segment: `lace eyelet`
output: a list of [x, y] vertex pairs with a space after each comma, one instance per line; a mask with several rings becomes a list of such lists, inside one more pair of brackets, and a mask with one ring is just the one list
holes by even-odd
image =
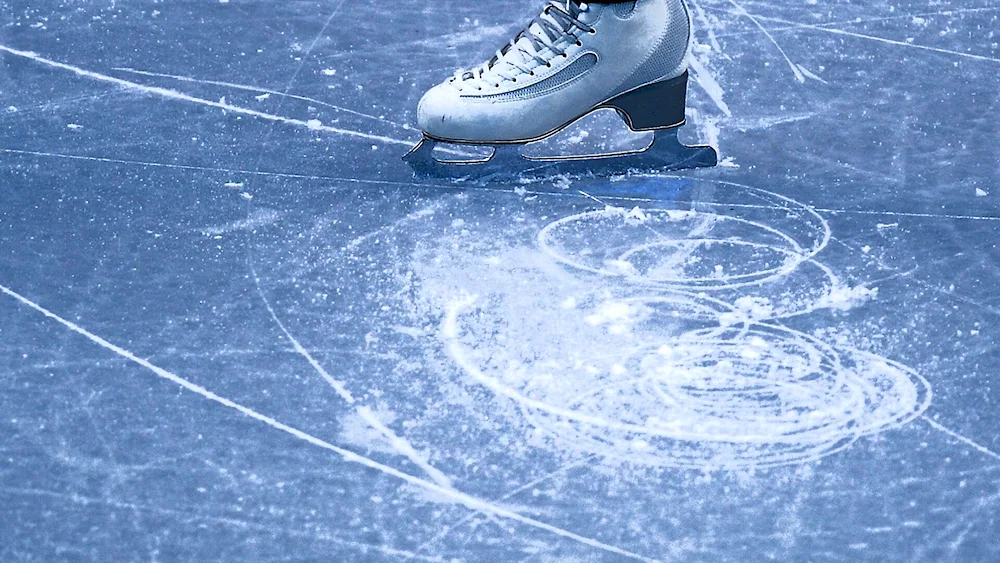
[[578, 47], [582, 47], [583, 45], [583, 44], [580, 40], [576, 41], [576, 46]]
[[594, 28], [590, 28], [589, 31], [590, 34], [593, 35], [597, 33], [597, 30]]
[[551, 62], [547, 62], [546, 65], [548, 68], [552, 68], [552, 66], [553, 66]]

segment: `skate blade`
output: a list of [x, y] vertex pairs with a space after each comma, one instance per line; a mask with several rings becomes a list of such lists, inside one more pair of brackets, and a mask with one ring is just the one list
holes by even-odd
[[435, 156], [432, 152], [441, 142], [426, 136], [403, 157], [419, 177], [443, 179], [490, 180], [509, 178], [540, 178], [557, 175], [588, 176], [618, 175], [632, 173], [650, 173], [717, 166], [718, 158], [715, 149], [709, 146], [687, 146], [679, 141], [676, 128], [655, 131], [652, 142], [644, 149], [606, 154], [541, 157], [523, 155], [520, 151], [522, 145], [506, 144], [493, 146], [491, 154], [481, 157], [443, 160]]

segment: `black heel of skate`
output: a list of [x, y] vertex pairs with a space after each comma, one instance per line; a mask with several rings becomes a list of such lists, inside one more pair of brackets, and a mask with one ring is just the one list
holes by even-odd
[[685, 123], [685, 114], [688, 71], [681, 75], [675, 78], [650, 84], [620, 95], [604, 103], [599, 107], [614, 109], [619, 113], [632, 131], [646, 131], [679, 127]]

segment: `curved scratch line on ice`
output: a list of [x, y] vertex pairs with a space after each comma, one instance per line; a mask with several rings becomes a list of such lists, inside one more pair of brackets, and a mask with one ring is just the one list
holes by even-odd
[[309, 129], [397, 145], [410, 146], [412, 142], [403, 140], [324, 125], [270, 114], [226, 103], [199, 98], [174, 90], [164, 88], [148, 86], [118, 78], [86, 70], [82, 68], [45, 58], [33, 52], [14, 49], [5, 45], [0, 45], [0, 51], [26, 58], [51, 67], [69, 71], [83, 77], [117, 85], [126, 88], [161, 97], [203, 105], [267, 120], [305, 127]]
[[[324, 176], [308, 174], [229, 168], [145, 161], [59, 153], [8, 148], [0, 148], [0, 153], [44, 157], [58, 158], [62, 159], [169, 169], [270, 177], [377, 185], [409, 187], [417, 186], [453, 190], [466, 190], [466, 186], [425, 183], [418, 184], [413, 182], [368, 179], [338, 176]], [[566, 196], [564, 193], [529, 192], [528, 193], [539, 195]], [[488, 189], [500, 193], [515, 193], [515, 189]]]
[[441, 205], [438, 201], [428, 206], [412, 212], [390, 224], [385, 225], [367, 233], [361, 235], [353, 239], [340, 249], [340, 252], [345, 252], [353, 250], [371, 238], [379, 236], [384, 233], [390, 233], [397, 229], [404, 224], [422, 218], [429, 216], [434, 215]]
[[335, 391], [345, 402], [352, 406], [359, 416], [370, 426], [389, 441], [394, 450], [407, 458], [419, 467], [439, 485], [449, 489], [453, 488], [452, 482], [444, 473], [430, 465], [412, 446], [409, 442], [396, 434], [389, 428], [366, 406], [358, 405], [356, 400], [342, 381], [335, 379], [327, 371], [291, 333], [277, 315], [263, 291], [253, 262], [249, 259], [249, 264], [257, 292], [272, 319], [292, 344], [295, 351], [305, 359], [313, 368]]
[[[769, 233], [789, 243], [789, 248], [774, 248], [779, 252], [788, 254], [792, 259], [781, 266], [745, 275], [686, 280], [678, 286], [688, 286], [694, 283], [713, 280], [724, 282], [720, 285], [698, 286], [702, 290], [722, 290], [762, 284], [786, 276], [803, 264], [811, 261], [828, 246], [832, 236], [832, 231], [827, 220], [811, 207], [777, 194], [759, 190], [763, 194], [779, 198], [800, 209], [802, 214], [812, 216], [819, 223], [816, 229], [818, 236], [809, 249], [802, 248], [793, 238], [763, 223], [722, 215], [716, 215], [717, 220], [727, 220], [742, 223]], [[578, 261], [572, 257], [562, 254], [549, 243], [550, 234], [563, 225], [589, 218], [606, 216], [621, 213], [621, 208], [608, 207], [603, 210], [587, 211], [565, 217], [550, 223], [539, 232], [537, 239], [540, 248], [559, 262], [578, 269], [602, 275], [619, 276], [622, 272], [613, 272], [605, 268], [592, 267]], [[742, 243], [760, 248], [768, 248], [768, 245], [753, 243]], [[669, 211], [671, 210], [651, 208], [646, 211]], [[661, 239], [667, 238], [653, 231]], [[603, 201], [583, 193], [599, 202]]]
[[[251, 170], [145, 161], [36, 151], [13, 148], [0, 148], [0, 153], [138, 166], [170, 169], [242, 174], [253, 176], [274, 177], [391, 186], [415, 186], [447, 190], [464, 191], [473, 187], [462, 184], [421, 183], [332, 176], [325, 176], [284, 172]], [[808, 206], [813, 212], [821, 213], [933, 219], [1000, 222], [1000, 216], [926, 213], [819, 207]], [[701, 206], [728, 208], [785, 210], [784, 206], [760, 205], [732, 202], [697, 202]], [[614, 195], [604, 195], [603, 199], [614, 201], [663, 204], [662, 200], [656, 198]], [[526, 190], [524, 194], [558, 198], [582, 197], [579, 193]], [[475, 190], [507, 194], [518, 193], [515, 189], [475, 186]], [[684, 177], [666, 174], [655, 175], [643, 174], [635, 177], [687, 179]], [[719, 180], [713, 180], [718, 183], [739, 188], [748, 187], [741, 184]], [[785, 122], [768, 121], [768, 125]]]
[[427, 481], [330, 443], [212, 392], [173, 373], [161, 368], [59, 316], [5, 286], [0, 285], [0, 292], [84, 337], [98, 345], [151, 371], [156, 375], [214, 402], [235, 410], [244, 415], [313, 445], [336, 453], [346, 462], [360, 464], [418, 487], [431, 491], [473, 510], [485, 512], [530, 526], [588, 546], [636, 560], [653, 563], [657, 560], [633, 553], [534, 519], [495, 505], [471, 495]]
[[727, 0], [729, 4], [735, 7], [740, 15], [747, 17], [754, 25], [760, 29], [767, 38], [771, 41], [782, 56], [786, 61], [791, 69], [796, 79], [801, 83], [805, 83], [805, 77], [799, 68], [797, 64], [793, 62], [773, 36], [760, 22], [755, 16], [751, 14], [740, 4], [733, 0]]
[[967, 445], [985, 455], [992, 457], [996, 459], [1000, 459], [1000, 454], [996, 453], [966, 437], [944, 426], [925, 415], [920, 417], [933, 428]]
[[1000, 63], [1000, 59], [986, 56], [917, 44], [898, 41], [876, 36], [853, 32], [837, 28], [826, 27], [796, 22], [779, 18], [767, 17], [761, 17], [767, 20], [785, 24], [794, 27], [826, 32], [828, 33], [847, 36], [879, 42], [896, 46], [905, 47], [958, 56], [975, 60]]
[[127, 67], [116, 67], [112, 70], [145, 76], [167, 78], [179, 81], [227, 87], [239, 90], [263, 93], [309, 102], [338, 111], [382, 122], [404, 129], [410, 129], [408, 126], [396, 123], [385, 118], [372, 115], [307, 97], [261, 87], [222, 81], [198, 79], [193, 77], [141, 70]]
[[[581, 459], [571, 463], [566, 464], [551, 472], [530, 481], [499, 498], [499, 502], [504, 502], [531, 488], [556, 476], [567, 472], [572, 469], [583, 466], [598, 458], [598, 454], [588, 454]], [[415, 550], [414, 554], [418, 555], [424, 550], [441, 541], [454, 531], [481, 513], [477, 512], [471, 512], [453, 523], [444, 527], [444, 529], [435, 536], [427, 540]]]
[[606, 427], [621, 430], [635, 430], [635, 425], [620, 424], [596, 417], [566, 409], [552, 406], [525, 396], [489, 377], [467, 357], [463, 350], [459, 339], [461, 331], [458, 325], [458, 317], [463, 311], [472, 307], [478, 302], [478, 295], [467, 295], [461, 299], [454, 301], [447, 307], [445, 317], [441, 326], [441, 334], [446, 344], [447, 351], [455, 363], [478, 382], [499, 395], [506, 397], [521, 405], [549, 412], [568, 419], [575, 420], [601, 427]]
[[[788, 22], [788, 26], [771, 28], [771, 32], [782, 32], [800, 29], [805, 25], [809, 25], [824, 28], [829, 28], [833, 26], [843, 26], [887, 22], [895, 20], [911, 20], [916, 17], [923, 18], [931, 18], [941, 16], [951, 16], [985, 12], [1000, 11], [1000, 7], [982, 7], [980, 8], [950, 9], [927, 12], [905, 13], [901, 15], [873, 17], [867, 18], [855, 18], [847, 20], [836, 20], [813, 24], [803, 24], [757, 15], [759, 19], [767, 21], [781, 21]], [[756, 32], [747, 30], [748, 31], [733, 31], [717, 34], [716, 37], [738, 37]]]
[[[247, 264], [253, 276], [256, 292], [263, 302], [271, 318], [293, 345], [296, 352], [307, 360], [312, 367], [359, 416], [373, 429], [383, 436], [394, 450], [407, 458], [419, 467], [437, 483], [445, 488], [453, 488], [449, 478], [433, 467], [404, 439], [397, 435], [383, 423], [368, 407], [356, 404], [356, 400], [343, 382], [333, 378], [292, 334], [278, 316], [264, 292], [253, 261], [252, 247], [247, 245]], [[288, 93], [308, 58], [320, 40], [347, 0], [340, 0], [317, 34], [301, 59], [284, 90], [283, 95]], [[273, 132], [273, 127], [270, 127], [262, 145], [266, 145]], [[255, 169], [259, 169], [263, 153], [258, 155]], [[247, 208], [249, 218], [252, 206], [248, 201]]]
[[691, 57], [689, 61], [689, 65], [694, 74], [695, 80], [702, 89], [722, 112], [728, 117], [732, 117], [732, 112], [723, 98], [725, 92], [708, 69], [696, 57]]
[[697, 18], [701, 24], [701, 28], [707, 32], [708, 38], [711, 46], [715, 52], [722, 54], [722, 49], [715, 32], [715, 28], [709, 20], [705, 12], [700, 3], [693, 0], [689, 0], [689, 4], [693, 7]]
[[[639, 433], [679, 440], [738, 443], [743, 444], [776, 444], [776, 435], [745, 433], [722, 436], [717, 436], [701, 431], [662, 429], [608, 419], [531, 398], [484, 373], [467, 355], [460, 341], [461, 334], [458, 319], [461, 314], [477, 304], [478, 296], [466, 295], [448, 305], [441, 327], [441, 332], [448, 354], [462, 370], [486, 388], [523, 406], [563, 418], [605, 429]], [[902, 425], [923, 413], [929, 406], [932, 397], [929, 384], [924, 378], [889, 360], [858, 350], [851, 350], [863, 356], [875, 359], [915, 378], [925, 392], [922, 400], [903, 416], [894, 416], [884, 420], [864, 421], [866, 425], [851, 426], [844, 423], [844, 428], [851, 428], [850, 434], [861, 436], [872, 434]], [[844, 437], [837, 434], [832, 441], [828, 433], [817, 432], [807, 435], [799, 429], [780, 438], [794, 438], [797, 444], [819, 444], [836, 441]], [[802, 333], [782, 326], [759, 323], [759, 326], [778, 330], [813, 341], [815, 345], [832, 350], [829, 346]]]

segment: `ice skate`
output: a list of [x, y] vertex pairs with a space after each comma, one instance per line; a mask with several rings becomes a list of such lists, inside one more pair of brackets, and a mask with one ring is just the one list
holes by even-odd
[[[404, 158], [419, 174], [444, 177], [481, 177], [499, 174], [548, 173], [606, 174], [633, 170], [658, 171], [717, 165], [716, 150], [707, 146], [686, 147], [678, 140], [677, 129], [685, 123], [685, 102], [687, 87], [687, 58], [691, 36], [690, 18], [683, 0], [642, 0], [613, 4], [589, 4], [568, 0], [550, 2], [539, 16], [485, 64], [471, 70], [462, 70], [424, 95], [418, 107], [418, 123], [425, 137]], [[548, 138], [600, 108], [615, 110], [633, 132], [654, 131], [653, 140], [645, 149], [607, 154], [534, 157], [522, 155], [521, 146]], [[491, 147], [491, 152], [483, 158], [440, 158], [432, 153], [438, 144]]]

